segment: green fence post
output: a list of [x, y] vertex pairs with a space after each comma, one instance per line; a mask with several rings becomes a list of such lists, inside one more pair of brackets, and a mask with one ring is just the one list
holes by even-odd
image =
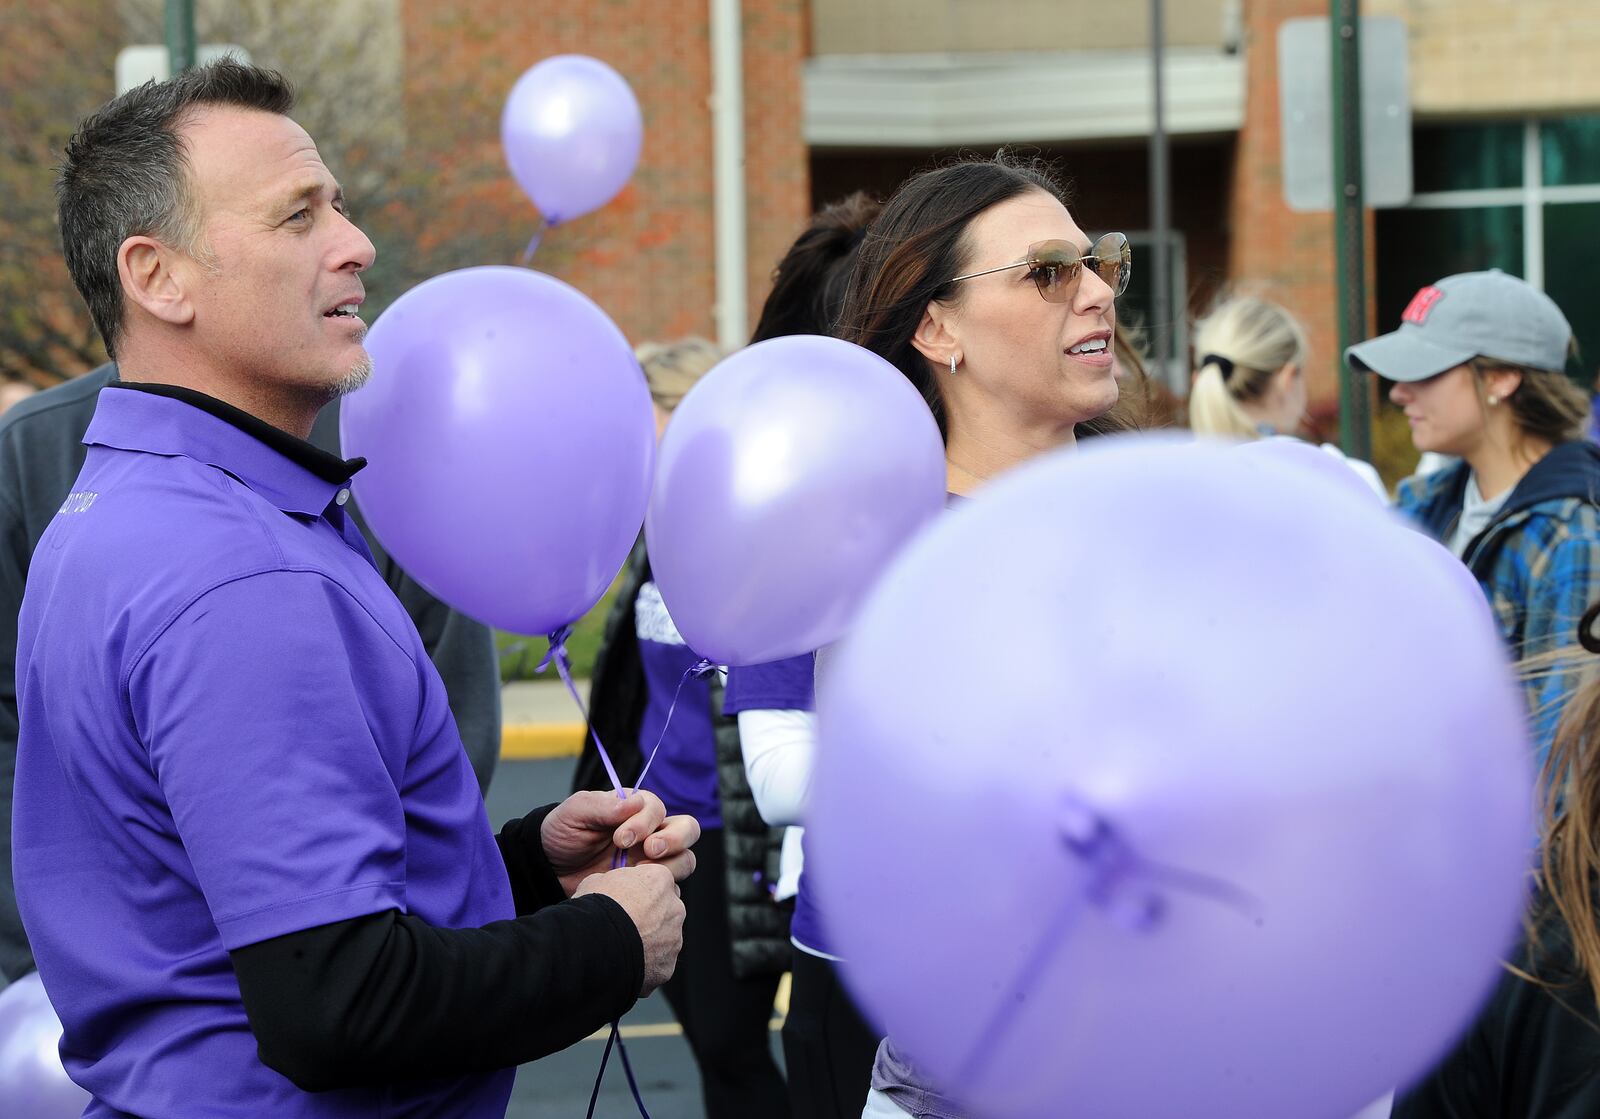
[[1373, 389], [1370, 376], [1346, 369], [1343, 349], [1367, 338], [1367, 286], [1363, 190], [1359, 0], [1330, 0], [1332, 79], [1334, 202], [1337, 266], [1337, 293], [1339, 312], [1339, 368], [1341, 443], [1346, 454], [1365, 460], [1371, 459], [1371, 400]]

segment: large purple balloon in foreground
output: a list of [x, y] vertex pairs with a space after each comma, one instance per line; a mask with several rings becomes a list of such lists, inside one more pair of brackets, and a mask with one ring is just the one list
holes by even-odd
[[666, 430], [645, 526], [653, 576], [686, 642], [703, 656], [724, 664], [756, 664], [813, 650], [840, 637], [870, 586], [907, 539], [943, 507], [946, 476], [942, 440], [924, 400], [897, 369], [870, 351], [837, 339], [799, 334], [754, 344], [720, 363], [683, 399]]
[[470, 616], [515, 633], [544, 634], [583, 615], [607, 589], [637, 538], [649, 492], [655, 445], [654, 417], [644, 377], [624, 336], [599, 307], [577, 290], [544, 274], [518, 268], [480, 267], [440, 275], [403, 294], [373, 325], [366, 344], [375, 364], [371, 381], [342, 404], [341, 427], [344, 454], [370, 459], [353, 483], [362, 508], [379, 540], [401, 565], [436, 596]]
[[[1317, 472], [1376, 503], [1386, 506], [1387, 500], [1348, 459], [1332, 447], [1315, 445], [1291, 437], [1275, 436], [1241, 443], [1237, 447], [1238, 452], [1249, 457], [1261, 468], [1290, 467]], [[1370, 471], [1364, 462], [1362, 467]]]
[[643, 122], [640, 108], [630, 86], [614, 69], [596, 59], [580, 55], [562, 55], [545, 59], [524, 73], [513, 88], [502, 111], [501, 138], [510, 171], [550, 224], [567, 221], [605, 205], [625, 186], [633, 172], [641, 151]]
[[1354, 486], [1304, 470], [1265, 471], [1232, 448], [1129, 440], [1039, 461], [994, 484], [910, 545], [863, 606], [857, 627], [820, 671], [818, 764], [807, 830], [808, 865], [852, 987], [898, 1045], [983, 1119], [1075, 1114], [1111, 1119], [1174, 1115], [1340, 1119], [1427, 1069], [1471, 1018], [1515, 936], [1532, 850], [1531, 779], [1524, 709], [1481, 595]]
[[0, 1114], [9, 1119], [77, 1119], [91, 1100], [89, 1093], [68, 1079], [57, 1050], [63, 1029], [51, 1005], [37, 973], [30, 973], [0, 991]]

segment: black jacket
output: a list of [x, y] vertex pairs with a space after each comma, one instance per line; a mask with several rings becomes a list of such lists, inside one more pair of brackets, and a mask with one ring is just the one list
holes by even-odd
[[1547, 919], [1540, 931], [1537, 954], [1524, 943], [1514, 965], [1541, 978], [1538, 984], [1507, 970], [1476, 1022], [1435, 1070], [1396, 1101], [1392, 1119], [1592, 1119], [1600, 1114], [1600, 1023], [1593, 991], [1577, 966], [1567, 927], [1557, 919]]
[[[711, 698], [722, 821], [721, 838], [726, 854], [726, 889], [734, 975], [740, 979], [786, 971], [791, 957], [788, 910], [772, 901], [769, 887], [777, 882], [783, 829], [769, 827], [759, 815], [745, 772], [736, 719], [723, 713], [723, 685], [720, 673], [711, 677]], [[634, 783], [644, 763], [639, 737], [647, 696], [635, 624], [636, 601], [640, 588], [651, 576], [642, 538], [630, 557], [615, 603], [608, 617], [591, 681], [589, 730], [574, 778], [574, 789], [609, 789], [610, 782], [593, 741], [598, 734], [625, 785]]]

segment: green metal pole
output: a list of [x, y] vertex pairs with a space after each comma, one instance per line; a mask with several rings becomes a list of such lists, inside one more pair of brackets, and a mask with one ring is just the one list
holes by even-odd
[[1340, 350], [1338, 358], [1342, 447], [1347, 454], [1368, 461], [1371, 456], [1371, 398], [1374, 390], [1371, 375], [1348, 370], [1344, 361], [1344, 349], [1367, 338], [1367, 290], [1362, 155], [1359, 0], [1330, 0], [1332, 66], [1333, 154]]
[[170, 63], [170, 73], [174, 76], [196, 65], [196, 40], [194, 0], [165, 0], [165, 31]]

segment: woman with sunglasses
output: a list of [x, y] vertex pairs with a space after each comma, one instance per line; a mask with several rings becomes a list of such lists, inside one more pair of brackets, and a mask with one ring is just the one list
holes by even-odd
[[[1221, 300], [1196, 324], [1195, 345], [1199, 365], [1191, 390], [1188, 407], [1190, 427], [1196, 434], [1245, 441], [1295, 435], [1303, 425], [1307, 404], [1305, 369], [1310, 352], [1303, 327], [1285, 308], [1262, 298], [1232, 295]], [[1343, 461], [1387, 503], [1388, 493], [1375, 469], [1366, 462], [1346, 458], [1336, 446], [1324, 443], [1321, 449]]]
[[[1452, 275], [1416, 293], [1396, 331], [1349, 348], [1350, 366], [1392, 380], [1390, 399], [1405, 411], [1417, 450], [1459, 457], [1456, 465], [1400, 483], [1396, 507], [1465, 561], [1488, 595], [1502, 636], [1515, 658], [1540, 658], [1575, 645], [1579, 617], [1600, 595], [1600, 451], [1582, 437], [1589, 410], [1588, 397], [1561, 372], [1572, 347], [1571, 325], [1553, 300], [1521, 279], [1496, 271]], [[1576, 678], [1572, 670], [1556, 664], [1526, 681], [1538, 756], [1542, 760]]]
[[[1092, 241], [1066, 207], [1062, 189], [1045, 166], [999, 154], [992, 160], [961, 162], [920, 174], [907, 181], [887, 204], [862, 245], [841, 315], [839, 334], [893, 362], [923, 394], [945, 438], [949, 492], [957, 501], [996, 476], [1041, 453], [1075, 444], [1077, 425], [1108, 413], [1119, 400], [1112, 352], [1116, 297], [1126, 289], [1132, 261], [1126, 238], [1114, 232]], [[889, 1038], [878, 1050], [865, 1116], [959, 1115], [924, 1070], [911, 1067]]]

